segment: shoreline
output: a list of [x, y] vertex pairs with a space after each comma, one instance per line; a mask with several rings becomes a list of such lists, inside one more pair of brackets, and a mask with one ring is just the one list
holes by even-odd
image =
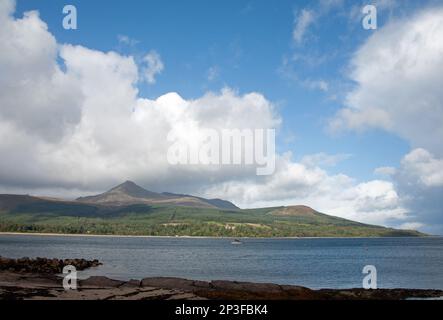
[[56, 237], [75, 237], [108, 238], [154, 238], [177, 239], [224, 239], [228, 240], [235, 239], [265, 239], [276, 240], [319, 239], [384, 239], [407, 238], [439, 238], [443, 237], [443, 236], [435, 235], [423, 236], [417, 237], [413, 236], [391, 237], [226, 237], [204, 236], [163, 236], [141, 235], [113, 235], [91, 234], [77, 234], [55, 233], [37, 233], [15, 232], [0, 232], [0, 236], [26, 236], [35, 237], [39, 236]]
[[70, 259], [25, 258], [15, 259], [0, 257], [0, 300], [253, 300], [397, 300], [418, 299], [443, 300], [443, 289], [385, 288], [370, 290], [358, 287], [350, 288], [331, 288], [315, 289], [295, 284], [281, 284], [269, 282], [250, 282], [229, 280], [195, 280], [184, 278], [159, 276], [126, 280], [111, 278], [104, 276], [91, 276], [87, 278], [75, 277], [75, 287], [65, 288], [66, 275], [62, 273], [65, 266], [74, 265], [79, 271], [97, 267], [102, 264], [98, 260]]
[[5, 271], [0, 271], [0, 300], [177, 300], [248, 300], [252, 301], [259, 300], [405, 300], [412, 299], [441, 300], [443, 296], [443, 290], [425, 289], [384, 289], [368, 290], [360, 288], [340, 289], [313, 289], [296, 285], [282, 285], [271, 283], [261, 283], [220, 280], [205, 281], [168, 277], [153, 277], [136, 280], [122, 281], [100, 276], [93, 276], [83, 280], [79, 279], [78, 284], [80, 290], [65, 290], [62, 284], [63, 278], [54, 274], [24, 273]]

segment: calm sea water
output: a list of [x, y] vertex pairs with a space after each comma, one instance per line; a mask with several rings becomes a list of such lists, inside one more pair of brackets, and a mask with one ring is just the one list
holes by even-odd
[[219, 279], [301, 285], [313, 288], [340, 288], [361, 287], [363, 277], [362, 270], [365, 265], [374, 265], [377, 269], [379, 288], [424, 288], [443, 289], [443, 238], [388, 238], [366, 239], [245, 239], [242, 245], [233, 246], [230, 239], [147, 238], [85, 237], [0, 235], [0, 256], [16, 258], [20, 257], [77, 258], [98, 259], [105, 264], [101, 267], [81, 272], [81, 278], [93, 275], [104, 275], [112, 278], [125, 280], [156, 276], [170, 276], [204, 280]]

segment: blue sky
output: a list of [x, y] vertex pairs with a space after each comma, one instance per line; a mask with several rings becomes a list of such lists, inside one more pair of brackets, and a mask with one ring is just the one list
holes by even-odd
[[[10, 136], [0, 141], [0, 151], [6, 156], [0, 168], [0, 192], [40, 194], [69, 197], [102, 191], [113, 184], [130, 179], [154, 191], [186, 192], [203, 196], [224, 198], [244, 207], [305, 204], [327, 213], [359, 221], [443, 233], [442, 207], [443, 171], [443, 98], [441, 87], [443, 83], [443, 0], [376, 0], [378, 26], [377, 30], [365, 30], [362, 25], [364, 1], [337, 0], [295, 1], [242, 0], [238, 1], [108, 1], [0, 0], [1, 36], [5, 50], [0, 51], [0, 84], [0, 133], [5, 132]], [[272, 177], [258, 178], [246, 169], [242, 171], [171, 168], [164, 160], [166, 133], [175, 127], [198, 129], [200, 124], [217, 127], [225, 122], [243, 127], [253, 122], [266, 128], [279, 117], [282, 121], [277, 134], [277, 170]], [[77, 7], [78, 30], [64, 30], [62, 9], [67, 3]], [[11, 164], [22, 158], [30, 159], [20, 171]], [[148, 57], [158, 64], [153, 74], [146, 66]], [[38, 10], [39, 16], [26, 14], [29, 10]]]
[[[166, 67], [154, 86], [139, 85], [140, 92], [144, 97], [154, 98], [170, 91], [175, 91], [187, 99], [197, 98], [209, 90], [217, 91], [226, 86], [236, 89], [241, 93], [255, 91], [260, 92], [277, 104], [283, 120], [283, 125], [278, 136], [278, 148], [282, 151], [292, 150], [295, 158], [320, 152], [331, 154], [352, 154], [351, 158], [330, 169], [333, 172], [343, 172], [362, 180], [371, 178], [375, 168], [383, 166], [396, 166], [401, 158], [409, 150], [408, 143], [393, 135], [382, 131], [332, 135], [325, 130], [326, 122], [342, 105], [341, 97], [352, 84], [346, 76], [346, 69], [353, 52], [373, 32], [362, 28], [359, 20], [351, 20], [348, 15], [354, 2], [349, 2], [338, 8], [334, 8], [319, 18], [307, 33], [304, 43], [296, 46], [292, 38], [295, 16], [304, 8], [318, 9], [321, 4], [310, 1], [279, 1], [271, 3], [267, 1], [119, 1], [69, 1], [78, 9], [78, 31], [68, 31], [62, 28], [62, 9], [65, 3], [59, 0], [56, 6], [52, 0], [18, 1], [16, 15], [20, 16], [24, 11], [38, 9], [42, 18], [60, 43], [78, 44], [103, 51], [115, 50], [121, 53], [139, 56], [153, 48], [160, 54]], [[313, 58], [312, 66], [302, 61], [293, 63], [286, 71], [282, 70], [284, 58], [291, 59], [295, 54]], [[302, 81], [317, 81], [321, 79], [329, 84], [329, 92], [307, 87]], [[379, 13], [378, 21], [381, 26], [393, 14], [388, 9]], [[124, 35], [135, 41], [134, 45], [121, 45], [118, 40], [118, 35]], [[208, 73], [213, 67], [217, 74], [213, 81], [208, 80]], [[404, 6], [397, 11], [407, 10]]]

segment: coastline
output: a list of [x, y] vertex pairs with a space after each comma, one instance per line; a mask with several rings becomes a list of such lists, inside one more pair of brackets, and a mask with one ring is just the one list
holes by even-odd
[[348, 289], [323, 289], [315, 290], [295, 285], [280, 285], [272, 283], [261, 283], [230, 281], [222, 280], [204, 281], [167, 277], [153, 277], [140, 280], [120, 281], [101, 276], [95, 276], [78, 281], [78, 290], [65, 290], [62, 284], [63, 278], [55, 274], [27, 273], [0, 271], [0, 300], [177, 300], [237, 300], [241, 301], [270, 300], [397, 300], [422, 299], [441, 300], [443, 296], [443, 290], [423, 289], [384, 289], [368, 290], [360, 288]]
[[92, 234], [77, 234], [55, 233], [43, 233], [9, 232], [0, 232], [0, 236], [4, 235], [7, 236], [31, 236], [66, 237], [85, 237], [108, 238], [154, 238], [177, 239], [228, 239], [226, 240], [235, 239], [270, 239], [279, 240], [316, 239], [383, 239], [406, 238], [439, 238], [443, 237], [439, 235], [431, 235], [416, 237], [417, 236], [385, 237], [227, 237], [205, 236], [163, 236], [141, 235], [114, 235]]

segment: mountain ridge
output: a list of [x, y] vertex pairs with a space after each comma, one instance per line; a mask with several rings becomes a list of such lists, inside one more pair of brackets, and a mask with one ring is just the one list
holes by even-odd
[[328, 215], [307, 206], [300, 205], [250, 209], [240, 209], [230, 202], [222, 199], [207, 199], [189, 195], [164, 192], [158, 193], [147, 190], [130, 181], [126, 182], [95, 196], [81, 197], [73, 201], [43, 197], [35, 197], [27, 195], [0, 195], [0, 232], [28, 232], [121, 235], [172, 236], [256, 237], [371, 237], [426, 236], [420, 232], [409, 230], [402, 230], [366, 224]]
[[147, 204], [178, 205], [193, 207], [213, 208], [235, 210], [239, 208], [232, 203], [228, 201], [220, 199], [207, 199], [190, 195], [178, 194], [167, 192], [159, 193], [150, 191], [136, 184], [135, 182], [129, 180], [101, 194], [90, 196], [77, 198], [76, 201], [84, 203], [89, 203], [113, 205]]

